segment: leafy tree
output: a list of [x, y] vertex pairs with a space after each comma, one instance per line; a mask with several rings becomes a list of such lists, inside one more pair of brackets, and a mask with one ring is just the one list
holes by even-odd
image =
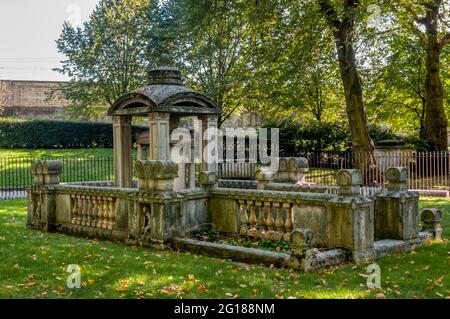
[[8, 102], [10, 97], [10, 93], [6, 86], [4, 81], [0, 81], [0, 115], [3, 113], [4, 109]]
[[247, 1], [241, 0], [224, 1], [220, 0], [172, 0], [165, 3], [166, 9], [171, 17], [165, 31], [166, 38], [173, 40], [169, 42], [171, 53], [184, 71], [189, 84], [208, 95], [222, 108], [223, 114], [219, 120], [219, 124], [223, 123], [230, 115], [244, 105], [246, 95], [249, 90], [246, 84], [247, 78], [247, 69], [245, 49], [248, 29], [245, 17]]
[[344, 90], [348, 120], [352, 138], [353, 151], [362, 155], [358, 157], [359, 167], [372, 167], [376, 161], [373, 156], [374, 144], [369, 134], [368, 125], [363, 98], [363, 90], [360, 76], [358, 71], [355, 44], [356, 25], [359, 20], [358, 15], [361, 5], [360, 1], [356, 0], [333, 1], [329, 0], [318, 0], [320, 11], [326, 19], [328, 26], [332, 30], [337, 54], [337, 59], [339, 63], [340, 74]]
[[67, 58], [57, 71], [70, 77], [71, 82], [62, 89], [67, 99], [73, 101], [67, 110], [73, 117], [90, 118], [104, 113], [107, 108], [112, 105], [117, 98], [143, 84], [146, 78], [146, 70], [151, 66], [155, 66], [153, 52], [155, 51], [154, 38], [151, 33], [152, 29], [150, 25], [152, 14], [151, 10], [156, 8], [149, 0], [101, 0], [92, 14], [90, 20], [81, 27], [75, 28], [67, 23], [64, 24], [62, 33], [57, 42], [59, 52], [63, 53]]
[[397, 130], [402, 130], [414, 131], [418, 128], [422, 134], [424, 129], [425, 109], [425, 55], [418, 41], [414, 41], [410, 36], [402, 34], [390, 35], [387, 40], [388, 46], [388, 50], [383, 50], [381, 53], [385, 55], [384, 63], [376, 73], [369, 88], [368, 112], [371, 116], [373, 121], [380, 123], [389, 123]]
[[425, 90], [424, 94], [425, 100], [425, 107], [423, 129], [423, 134], [428, 139], [431, 150], [447, 150], [448, 146], [447, 135], [448, 120], [444, 108], [444, 91], [440, 72], [441, 70], [441, 56], [445, 48], [450, 41], [450, 5], [447, 1], [439, 0], [426, 0], [416, 3], [406, 0], [395, 0], [396, 15], [398, 23], [419, 39], [425, 54], [425, 65], [426, 73], [424, 82]]

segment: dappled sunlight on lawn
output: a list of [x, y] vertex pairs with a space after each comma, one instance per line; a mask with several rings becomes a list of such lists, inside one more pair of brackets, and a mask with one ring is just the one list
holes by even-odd
[[[277, 269], [255, 265], [250, 265], [174, 251], [160, 251], [105, 241], [89, 240], [56, 233], [44, 233], [26, 228], [26, 200], [0, 201], [0, 297], [51, 298], [373, 298], [380, 293], [387, 298], [442, 298], [450, 295], [448, 241], [430, 243], [413, 252], [377, 259], [382, 271], [382, 287], [378, 290], [368, 290], [366, 283], [366, 264], [360, 265], [348, 264], [311, 273], [303, 273], [287, 269]], [[68, 264], [78, 264], [81, 268], [81, 289], [68, 289], [66, 285]], [[445, 236], [449, 234], [448, 215], [449, 199], [427, 199], [420, 205], [437, 206], [443, 210], [445, 218]]]

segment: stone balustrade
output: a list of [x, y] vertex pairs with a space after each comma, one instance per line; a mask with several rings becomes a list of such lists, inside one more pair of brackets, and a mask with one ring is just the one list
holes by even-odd
[[72, 193], [70, 196], [70, 200], [71, 224], [108, 229], [114, 229], [115, 225], [115, 218], [116, 198], [109, 196], [81, 195]]
[[240, 233], [242, 235], [263, 239], [280, 240], [290, 241], [291, 237], [290, 237], [293, 226], [292, 209], [294, 204], [286, 202], [282, 203], [282, 202], [267, 200], [240, 199], [238, 201], [240, 209], [240, 222], [241, 226]]

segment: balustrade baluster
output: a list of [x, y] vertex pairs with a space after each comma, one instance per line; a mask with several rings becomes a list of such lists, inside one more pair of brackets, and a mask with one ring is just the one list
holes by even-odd
[[246, 201], [244, 200], [239, 200], [240, 209], [241, 223], [240, 234], [242, 235], [246, 235], [247, 233], [248, 227], [248, 223], [247, 208]]
[[99, 196], [97, 197], [98, 209], [98, 219], [95, 227], [102, 228], [103, 221], [104, 215], [104, 204], [101, 196]]
[[72, 209], [71, 223], [74, 224], [78, 223], [77, 222], [78, 206], [78, 202], [76, 196], [77, 195], [71, 195]]
[[109, 212], [110, 208], [108, 199], [107, 197], [103, 197], [104, 207], [104, 217], [102, 225], [102, 229], [103, 228], [107, 229], [108, 228], [109, 220], [110, 213]]
[[92, 212], [92, 218], [91, 225], [92, 227], [96, 227], [98, 218], [98, 205], [97, 201], [96, 196], [92, 196], [91, 200], [92, 202], [93, 207]]
[[292, 215], [293, 204], [289, 203], [283, 203], [283, 207], [286, 209], [286, 213], [285, 228], [286, 231], [283, 237], [284, 240], [288, 242], [292, 241], [291, 240], [291, 232], [293, 228], [293, 213]]
[[247, 204], [249, 207], [250, 214], [249, 219], [249, 229], [247, 233], [247, 235], [251, 237], [255, 237], [257, 233], [256, 223], [257, 221], [257, 217], [256, 217], [254, 201], [250, 200], [247, 200]]
[[266, 230], [265, 211], [264, 203], [260, 201], [255, 201], [255, 204], [258, 208], [258, 219], [257, 223], [258, 227], [258, 237], [263, 238], [265, 234]]
[[267, 218], [265, 223], [267, 228], [267, 230], [264, 235], [264, 238], [272, 239], [274, 232], [274, 220], [273, 207], [272, 202], [266, 201], [264, 203], [264, 207], [267, 207], [268, 213]]
[[282, 239], [284, 234], [283, 232], [284, 226], [284, 222], [282, 214], [282, 210], [281, 203], [273, 203], [273, 207], [277, 209], [277, 213], [275, 222], [275, 226], [277, 231], [274, 234], [274, 240], [280, 240]]
[[89, 194], [88, 196], [87, 194], [86, 199], [87, 207], [87, 211], [86, 218], [87, 216], [86, 222], [86, 226], [91, 226], [92, 218], [92, 202]]
[[109, 214], [108, 229], [113, 229], [115, 225], [115, 198], [109, 197], [108, 196], [109, 206], [110, 207]]
[[80, 225], [83, 225], [83, 227], [86, 223], [86, 207], [85, 196], [81, 195], [80, 197], [81, 209], [80, 208], [81, 216]]

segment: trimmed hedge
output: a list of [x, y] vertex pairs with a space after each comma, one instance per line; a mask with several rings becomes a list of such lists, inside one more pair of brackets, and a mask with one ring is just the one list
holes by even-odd
[[[96, 147], [109, 148], [113, 148], [113, 135], [112, 124], [102, 123], [75, 122], [67, 121], [34, 120], [32, 121], [13, 121], [0, 119], [0, 148], [13, 149], [38, 149], [43, 148], [47, 149], [58, 148], [72, 149], [75, 148], [91, 148]], [[137, 131], [141, 131], [142, 127], [133, 127], [133, 140]]]

